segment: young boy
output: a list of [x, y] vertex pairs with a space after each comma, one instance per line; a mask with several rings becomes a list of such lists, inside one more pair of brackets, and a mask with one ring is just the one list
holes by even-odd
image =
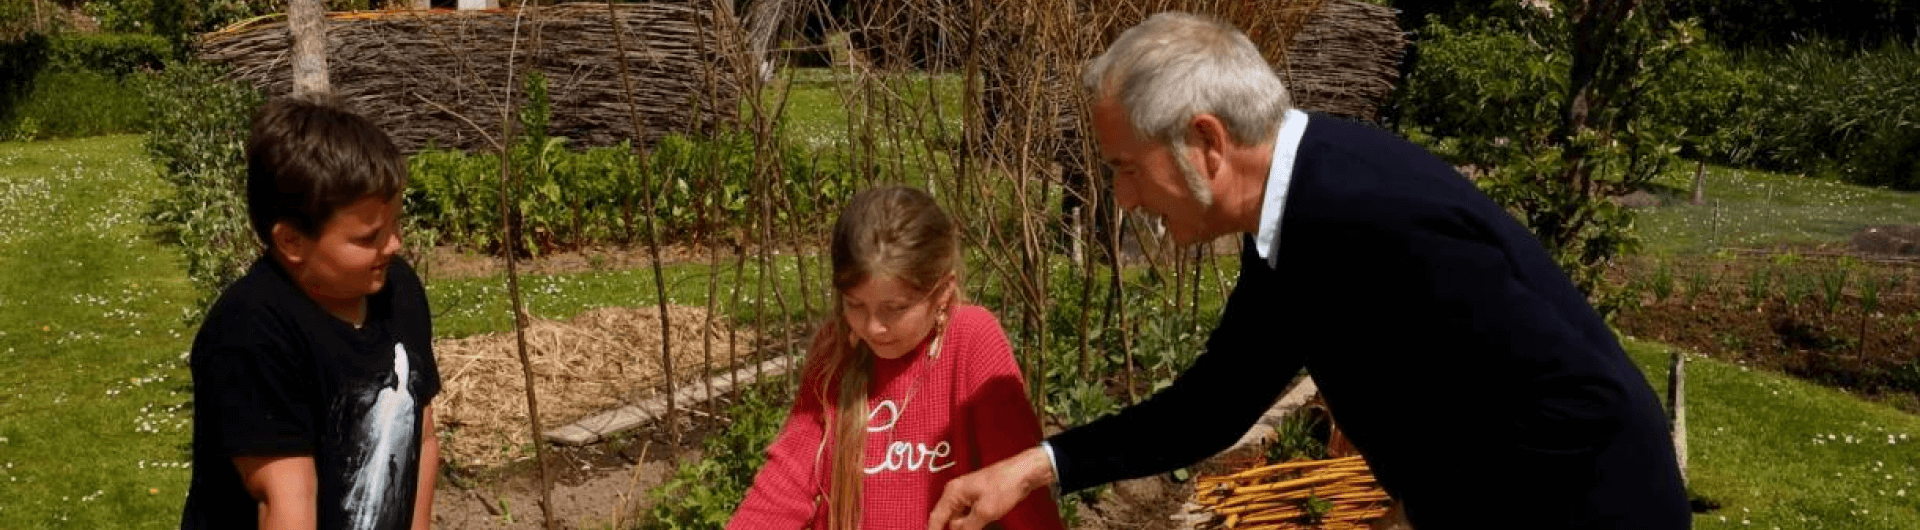
[[226, 288], [208, 312], [192, 346], [191, 363], [194, 386], [193, 476], [181, 524], [183, 529], [425, 529], [430, 527], [431, 496], [439, 458], [430, 402], [441, 386], [431, 347], [430, 314], [421, 280], [396, 254], [401, 247], [399, 219], [407, 165], [387, 135], [366, 119], [344, 109], [337, 98], [325, 97], [271, 100], [254, 120], [248, 146], [247, 197], [250, 223], [266, 250], [243, 277]]

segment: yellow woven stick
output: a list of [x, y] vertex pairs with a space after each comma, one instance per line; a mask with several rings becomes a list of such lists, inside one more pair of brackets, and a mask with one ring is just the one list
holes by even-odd
[[1279, 499], [1302, 499], [1312, 496], [1325, 497], [1329, 495], [1359, 492], [1368, 490], [1368, 488], [1333, 485], [1319, 485], [1319, 486], [1288, 489], [1283, 491], [1258, 493], [1262, 495], [1272, 495]]
[[1244, 478], [1262, 475], [1276, 471], [1324, 466], [1356, 461], [1364, 461], [1358, 456], [1354, 456], [1327, 460], [1303, 460], [1270, 465], [1251, 469], [1229, 475], [1228, 479], [1239, 478]]
[[1247, 515], [1251, 512], [1280, 508], [1285, 508], [1297, 506], [1297, 503], [1291, 502], [1258, 502], [1252, 504], [1222, 508], [1214, 511], [1216, 513], [1226, 515], [1240, 514], [1241, 515]]
[[1242, 518], [1240, 522], [1250, 523], [1273, 522], [1282, 522], [1286, 520], [1301, 517], [1306, 513], [1298, 510], [1292, 510], [1290, 511], [1274, 511], [1264, 512], [1247, 516]]
[[1242, 494], [1291, 489], [1305, 486], [1329, 483], [1353, 476], [1352, 474], [1328, 474], [1278, 482], [1236, 489], [1235, 494]]
[[1344, 514], [1336, 516], [1331, 516], [1323, 518], [1323, 520], [1332, 521], [1361, 521], [1375, 519], [1384, 516], [1388, 510], [1381, 508], [1354, 513]]
[[1221, 508], [1260, 502], [1279, 500], [1283, 499], [1282, 494], [1276, 493], [1269, 493], [1265, 494], [1254, 494], [1231, 497], [1220, 503], [1217, 503], [1214, 507]]

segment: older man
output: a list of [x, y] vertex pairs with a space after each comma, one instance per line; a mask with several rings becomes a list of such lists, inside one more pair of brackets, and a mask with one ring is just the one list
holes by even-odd
[[1185, 14], [1164, 12], [1130, 29], [1088, 67], [1084, 81], [1096, 100], [1091, 118], [1100, 149], [1112, 167], [1118, 204], [1159, 214], [1175, 237], [1188, 243], [1235, 232], [1246, 234], [1240, 276], [1203, 354], [1172, 385], [1138, 405], [1056, 436], [1028, 451], [950, 482], [927, 528], [977, 529], [999, 517], [1028, 492], [1055, 482], [1063, 492], [1163, 472], [1200, 461], [1233, 443], [1273, 401], [1303, 365], [1315, 379], [1341, 426], [1416, 528], [1687, 528], [1691, 520], [1663, 414], [1654, 394], [1604, 323], [1532, 235], [1442, 161], [1407, 141], [1361, 124], [1291, 110], [1284, 86], [1248, 39], [1231, 26]]

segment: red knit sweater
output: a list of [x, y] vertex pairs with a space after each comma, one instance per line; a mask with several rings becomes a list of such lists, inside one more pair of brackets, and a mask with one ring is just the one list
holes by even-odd
[[[869, 423], [865, 449], [862, 528], [922, 530], [947, 481], [1038, 445], [1041, 438], [1038, 421], [1027, 398], [1023, 379], [1005, 335], [994, 316], [982, 307], [957, 306], [937, 355], [927, 355], [929, 340], [898, 360], [876, 359], [869, 394]], [[834, 446], [822, 442], [831, 411], [821, 405], [819, 382], [804, 378], [796, 403], [728, 529], [826, 529], [829, 509], [823, 495], [830, 490], [827, 474]], [[1064, 528], [1048, 489], [1034, 492], [999, 522], [1006, 530], [1056, 530]]]

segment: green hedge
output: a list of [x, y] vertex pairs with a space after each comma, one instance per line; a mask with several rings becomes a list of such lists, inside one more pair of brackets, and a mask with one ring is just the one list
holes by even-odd
[[150, 113], [142, 85], [147, 82], [142, 73], [158, 70], [175, 55], [172, 46], [163, 38], [142, 34], [63, 34], [51, 37], [35, 34], [0, 45], [0, 69], [15, 73], [0, 83], [0, 139], [25, 141], [40, 138], [84, 136], [145, 130]]
[[47, 68], [57, 71], [89, 71], [122, 77], [141, 70], [159, 70], [166, 62], [177, 58], [174, 49], [168, 41], [159, 36], [147, 34], [87, 33], [61, 34], [47, 41]]

